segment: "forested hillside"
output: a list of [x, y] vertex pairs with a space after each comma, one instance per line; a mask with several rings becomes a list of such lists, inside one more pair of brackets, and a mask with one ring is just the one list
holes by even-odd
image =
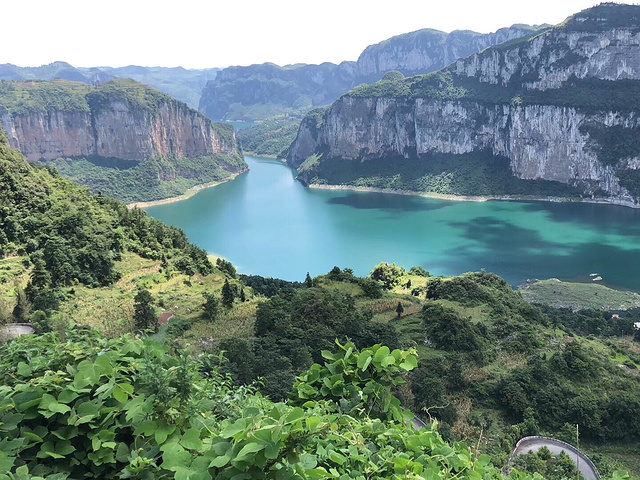
[[[2, 138], [0, 142], [0, 321], [31, 323], [40, 335], [11, 341], [0, 350], [0, 465], [15, 478], [170, 478], [279, 478], [288, 471], [286, 478], [414, 478], [418, 475], [441, 478], [495, 478], [503, 466], [514, 443], [524, 435], [546, 434], [570, 440], [580, 423], [581, 444], [607, 478], [618, 468], [639, 472], [640, 348], [633, 337], [634, 314], [614, 321], [609, 313], [538, 308], [527, 303], [502, 278], [483, 272], [451, 278], [433, 277], [420, 266], [409, 270], [382, 263], [365, 279], [337, 266], [326, 275], [295, 282], [239, 274], [228, 260], [213, 260], [186, 240], [184, 233], [70, 182], [49, 169], [30, 164]], [[402, 409], [419, 414], [430, 426], [418, 433], [403, 420]], [[159, 344], [126, 336], [134, 332]]]

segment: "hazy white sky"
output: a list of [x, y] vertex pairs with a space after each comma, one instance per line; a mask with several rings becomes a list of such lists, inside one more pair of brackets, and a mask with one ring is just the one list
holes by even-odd
[[12, 63], [23, 66], [36, 66], [58, 60], [66, 61], [76, 66], [110, 65], [181, 66], [188, 68], [224, 67], [231, 65], [245, 65], [270, 61], [278, 64], [335, 62], [355, 60], [365, 47], [395, 35], [423, 28], [431, 28], [447, 31], [462, 29], [488, 32], [517, 23], [558, 23], [571, 14], [596, 4], [599, 0], [369, 0], [171, 0], [31, 0], [27, 1], [2, 1], [3, 24], [0, 63]]

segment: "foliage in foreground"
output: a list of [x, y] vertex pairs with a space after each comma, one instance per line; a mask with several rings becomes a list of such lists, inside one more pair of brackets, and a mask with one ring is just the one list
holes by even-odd
[[416, 367], [416, 352], [391, 351], [380, 345], [358, 352], [353, 344], [339, 345], [335, 355], [325, 351], [326, 366], [314, 365], [295, 385], [290, 404], [270, 402], [248, 388], [232, 389], [228, 378], [222, 377], [206, 356], [195, 361], [183, 353], [174, 354], [159, 344], [126, 336], [110, 341], [91, 331], [75, 331], [65, 340], [54, 334], [20, 338], [0, 349], [0, 376], [4, 384], [0, 389], [0, 467], [2, 480], [35, 476], [48, 479], [113, 478], [239, 479], [406, 478], [498, 478], [500, 474], [487, 456], [474, 454], [463, 444], [447, 445], [433, 426], [416, 431], [408, 420], [413, 416], [402, 411], [390, 388], [402, 382], [397, 376]]

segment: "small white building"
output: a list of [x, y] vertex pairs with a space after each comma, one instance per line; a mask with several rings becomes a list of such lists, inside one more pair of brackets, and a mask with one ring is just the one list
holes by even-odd
[[634, 324], [634, 328], [637, 330], [640, 330], [640, 322], [635, 322]]

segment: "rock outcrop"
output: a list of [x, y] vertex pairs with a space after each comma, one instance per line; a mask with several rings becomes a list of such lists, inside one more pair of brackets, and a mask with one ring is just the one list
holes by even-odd
[[233, 130], [229, 125], [215, 125], [200, 113], [173, 99], [144, 85], [128, 80], [119, 80], [97, 87], [69, 82], [6, 82], [0, 86], [0, 123], [8, 136], [11, 146], [20, 150], [29, 161], [50, 160], [62, 157], [88, 157], [95, 156], [130, 161], [138, 161], [154, 157], [201, 157], [219, 154], [241, 157]]
[[493, 48], [460, 60], [445, 70], [429, 76], [383, 81], [373, 86], [357, 88], [337, 101], [322, 114], [305, 119], [286, 158], [297, 168], [313, 155], [315, 174], [306, 174], [305, 180], [321, 179], [322, 162], [331, 159], [364, 162], [388, 158], [427, 159], [434, 154], [448, 155], [452, 158], [480, 151], [507, 158], [513, 175], [521, 179], [554, 181], [577, 187], [584, 196], [634, 206], [640, 197], [640, 133], [638, 92], [640, 88], [640, 6], [604, 4], [575, 15], [559, 26], [536, 36]]

